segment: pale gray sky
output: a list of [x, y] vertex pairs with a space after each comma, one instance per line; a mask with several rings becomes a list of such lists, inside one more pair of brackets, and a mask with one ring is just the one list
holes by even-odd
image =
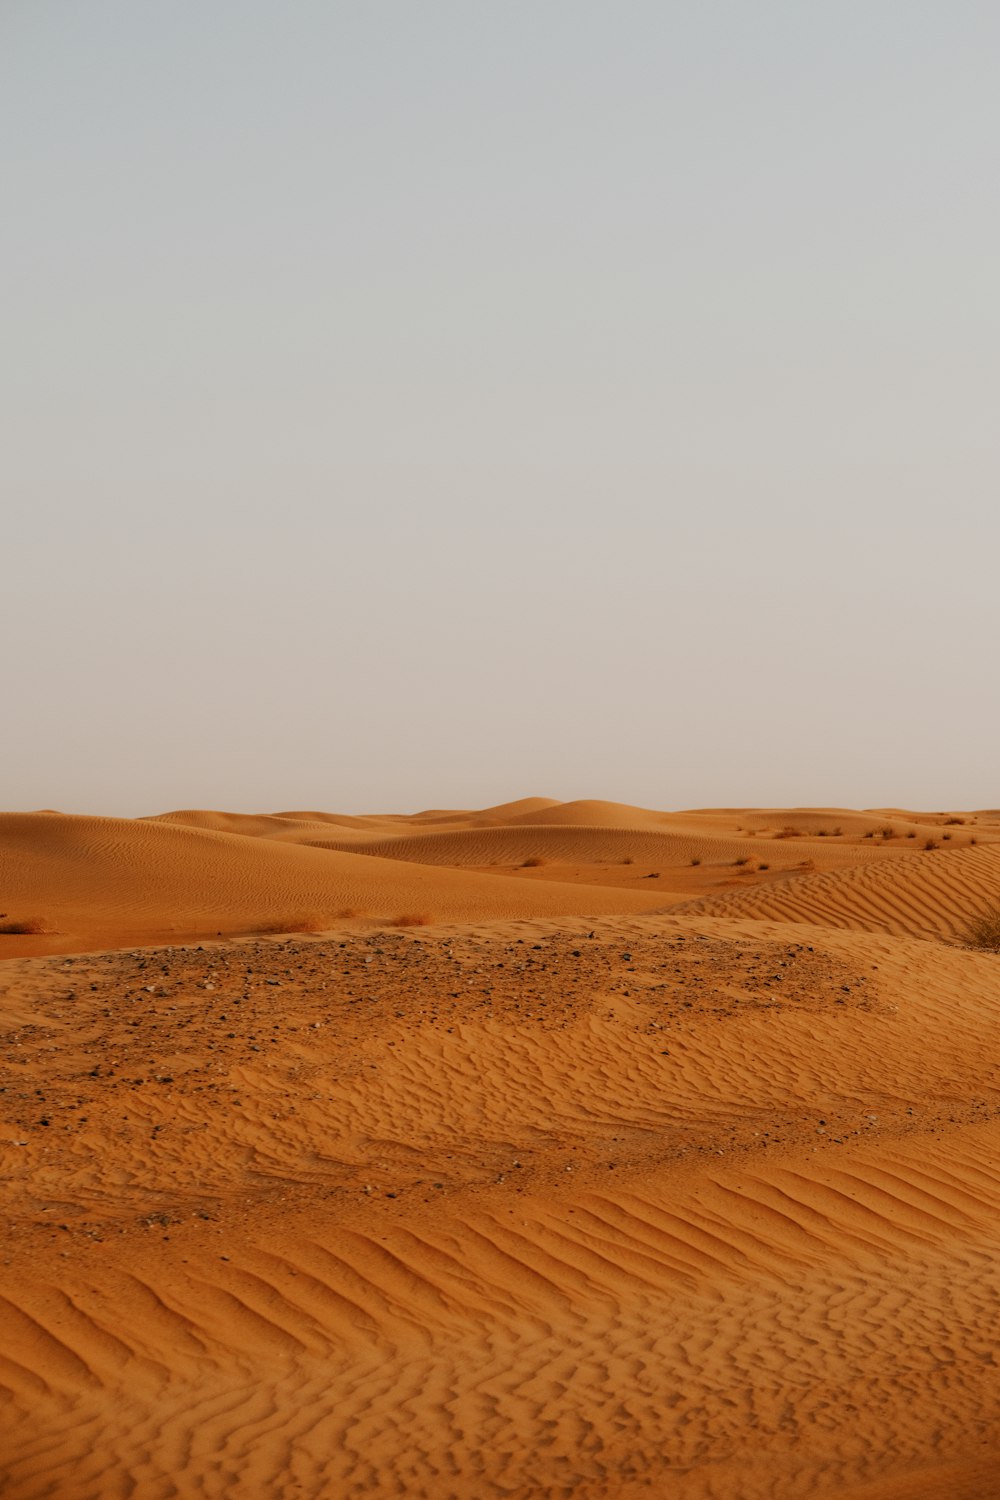
[[188, 805], [363, 811], [490, 803], [521, 795], [596, 796], [660, 806], [787, 803], [997, 805], [1000, 396], [1000, 8], [991, 0], [418, 0], [6, 0], [0, 7], [3, 583], [2, 806], [132, 814]]

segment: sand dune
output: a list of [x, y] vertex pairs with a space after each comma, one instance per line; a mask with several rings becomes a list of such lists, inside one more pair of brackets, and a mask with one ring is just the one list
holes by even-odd
[[685, 909], [707, 915], [810, 923], [820, 926], [953, 939], [966, 932], [972, 920], [987, 906], [1000, 900], [1000, 845], [948, 851], [927, 851], [894, 861], [840, 871], [810, 874], [762, 887], [728, 892], [694, 901]]
[[50, 814], [6, 814], [0, 821], [0, 881], [6, 920], [43, 929], [38, 935], [0, 936], [6, 953], [56, 951], [174, 938], [327, 927], [351, 918], [392, 919], [400, 915], [466, 921], [494, 917], [651, 909], [659, 905], [655, 895], [608, 890], [599, 896], [578, 887], [540, 886], [526, 890], [503, 878], [426, 867], [158, 821], [101, 819]]
[[766, 860], [770, 869], [796, 869], [807, 855], [819, 854], [825, 865], [835, 867], [853, 866], [897, 854], [881, 845], [820, 844], [814, 852], [810, 841], [780, 842], [771, 847], [751, 839], [705, 830], [686, 832], [613, 826], [533, 823], [525, 826], [454, 828], [447, 831], [358, 840], [342, 844], [338, 839], [316, 839], [311, 832], [302, 840], [316, 847], [350, 849], [354, 852], [410, 862], [459, 867], [518, 866], [529, 860], [560, 865], [612, 865], [625, 863], [669, 869], [690, 866], [693, 860], [716, 866], [733, 866], [738, 859]]
[[[635, 905], [636, 892], [474, 872], [461, 864], [486, 850], [506, 858], [534, 836], [597, 866], [619, 835], [680, 858], [687, 838], [754, 848], [746, 810], [639, 827], [580, 822], [417, 824], [401, 837], [422, 859], [311, 848], [229, 824], [6, 816], [0, 882], [91, 934], [149, 930], [153, 921], [245, 920], [321, 888], [369, 900], [371, 917], [325, 937], [252, 936], [0, 962], [0, 1154], [7, 1220], [1, 1282], [0, 1396], [6, 1411], [0, 1490], [6, 1500], [242, 1495], [623, 1500], [988, 1500], [1000, 1477], [994, 1325], [1000, 1292], [1000, 1095], [991, 1063], [1000, 1045], [1000, 958], [953, 944], [961, 912], [1000, 898], [1000, 845], [916, 851], [814, 828], [766, 847], [796, 859], [803, 841], [831, 866], [737, 888], [668, 912]], [[441, 922], [400, 929], [373, 920], [433, 887]], [[582, 898], [629, 905], [573, 909]]]
[[297, 839], [335, 828], [342, 837], [353, 831], [372, 837], [382, 826], [378, 820], [316, 813], [289, 813], [248, 815], [196, 809], [188, 809], [158, 815], [145, 821], [170, 823], [182, 826], [254, 837], [285, 839]]

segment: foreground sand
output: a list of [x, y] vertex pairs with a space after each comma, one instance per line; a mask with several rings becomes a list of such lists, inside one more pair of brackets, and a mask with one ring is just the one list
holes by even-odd
[[[995, 815], [674, 813], [538, 801], [482, 813], [339, 822], [310, 813], [247, 821], [203, 812], [138, 823], [38, 815], [15, 821], [0, 862], [5, 908], [37, 911], [50, 931], [1, 937], [0, 1004], [4, 1036], [0, 1147], [8, 1219], [0, 1278], [4, 1423], [0, 1492], [5, 1497], [218, 1496], [632, 1497], [923, 1500], [1000, 1494], [996, 1335], [1000, 1287], [1000, 960], [955, 942], [966, 920], [1000, 894], [1000, 819]], [[277, 935], [289, 903], [340, 904], [359, 909], [316, 935]], [[174, 925], [195, 941], [90, 952], [108, 932], [133, 944]], [[400, 914], [437, 920], [393, 927]]]

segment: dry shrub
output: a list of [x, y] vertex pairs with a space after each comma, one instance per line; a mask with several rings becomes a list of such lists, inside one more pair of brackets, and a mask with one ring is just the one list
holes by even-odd
[[749, 858], [745, 856], [742, 856], [735, 859], [733, 863], [737, 867], [743, 867], [749, 864]]
[[774, 838], [783, 840], [802, 837], [802, 830], [791, 826], [785, 826], [773, 835]]
[[883, 826], [879, 831], [883, 840], [891, 840], [895, 835], [895, 830], [890, 826]]
[[906, 833], [905, 837], [908, 839], [916, 839], [916, 830], [911, 830]]
[[634, 857], [630, 855], [626, 855], [622, 860], [622, 864], [628, 866], [634, 864]]
[[521, 868], [536, 868], [544, 866], [546, 862], [545, 858], [539, 855], [531, 855], [522, 861]]
[[1000, 905], [993, 905], [972, 921], [965, 935], [965, 940], [968, 945], [989, 952], [1000, 953]]
[[22, 920], [0, 920], [0, 935], [39, 935], [47, 933], [50, 929], [43, 919], [37, 918], [30, 918]]
[[928, 837], [924, 843], [923, 848], [929, 851], [938, 849], [939, 845], [937, 841]]
[[700, 865], [702, 861], [701, 860], [700, 856], [693, 856], [690, 861], [691, 866], [695, 867]]
[[964, 825], [966, 821], [965, 817], [955, 816], [950, 816], [945, 819], [945, 825]]
[[392, 922], [393, 926], [402, 928], [431, 925], [434, 920], [432, 913], [406, 913], [399, 916]]

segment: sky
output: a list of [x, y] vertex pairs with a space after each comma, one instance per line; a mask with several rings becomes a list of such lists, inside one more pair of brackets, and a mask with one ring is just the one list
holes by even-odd
[[1000, 805], [997, 646], [1000, 639], [1000, 196], [1000, 8], [990, 0], [419, 0], [5, 0], [0, 7], [0, 577], [0, 806], [131, 816], [183, 807], [364, 812], [486, 806], [521, 796], [596, 797], [657, 807], [819, 805], [969, 808]]

